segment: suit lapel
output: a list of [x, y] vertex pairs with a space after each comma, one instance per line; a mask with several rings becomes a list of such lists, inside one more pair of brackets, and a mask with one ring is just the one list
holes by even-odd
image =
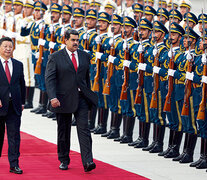
[[9, 83], [13, 83], [12, 82], [15, 77], [16, 73], [17, 74], [16, 70], [17, 72], [17, 69], [15, 61], [11, 58], [13, 67], [13, 70], [11, 78], [11, 82]]
[[1, 62], [0, 63], [0, 72], [3, 76], [4, 79], [8, 82], [8, 81], [5, 71]]
[[71, 68], [75, 71], [75, 69], [71, 59], [70, 58], [65, 48], [66, 48], [66, 46], [63, 50], [64, 54], [66, 58], [64, 58], [67, 63], [69, 64]]
[[77, 71], [79, 71], [81, 66], [82, 66], [82, 60], [83, 56], [81, 56], [81, 52], [78, 50], [77, 49], [78, 54], [78, 58], [79, 64]]

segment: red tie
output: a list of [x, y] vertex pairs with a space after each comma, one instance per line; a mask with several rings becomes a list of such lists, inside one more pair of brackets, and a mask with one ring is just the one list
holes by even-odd
[[6, 60], [5, 63], [5, 71], [9, 84], [11, 80], [11, 74], [10, 73], [8, 64], [8, 60]]
[[76, 71], [77, 71], [77, 62], [75, 56], [74, 52], [73, 54], [72, 52], [72, 62]]

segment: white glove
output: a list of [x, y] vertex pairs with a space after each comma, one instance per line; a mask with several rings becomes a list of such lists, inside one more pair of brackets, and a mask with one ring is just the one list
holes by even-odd
[[174, 52], [170, 50], [168, 53], [168, 57], [171, 58], [172, 58], [173, 55], [174, 57]]
[[109, 43], [110, 47], [113, 43], [113, 38], [110, 38]]
[[123, 50], [126, 50], [127, 46], [127, 43], [125, 39], [123, 45]]
[[207, 76], [202, 76], [202, 78], [201, 82], [207, 84]]
[[205, 64], [207, 63], [207, 59], [206, 54], [202, 54], [202, 63]]
[[46, 42], [47, 41], [43, 39], [39, 39], [38, 42], [38, 48], [41, 44], [41, 46], [44, 46]]
[[36, 52], [35, 54], [35, 58], [38, 59], [39, 57], [39, 52]]
[[87, 50], [83, 50], [87, 53], [91, 52], [88, 50]]
[[189, 62], [192, 58], [192, 55], [188, 52], [186, 57]]
[[41, 24], [40, 22], [39, 27], [40, 32], [43, 27], [44, 29], [44, 24], [42, 22]]
[[17, 34], [15, 32], [9, 31], [5, 33], [5, 35], [11, 38], [16, 38]]
[[194, 73], [194, 72], [189, 73], [191, 72], [186, 72], [186, 79], [189, 80], [193, 81]]
[[61, 44], [61, 49], [65, 48], [66, 45], [65, 44]]
[[65, 28], [61, 28], [61, 36], [64, 36], [65, 32]]
[[129, 69], [129, 67], [131, 63], [132, 62], [128, 60], [124, 60], [123, 63], [123, 67], [128, 67]]
[[146, 69], [147, 64], [145, 63], [139, 63], [138, 66], [138, 70], [140, 70], [145, 71]]
[[83, 36], [83, 38], [85, 41], [88, 37], [88, 34], [86, 32]]
[[170, 69], [168, 69], [168, 76], [172, 76], [173, 77], [176, 70]]
[[113, 64], [116, 57], [109, 55], [108, 59], [108, 63], [109, 62]]
[[138, 52], [141, 53], [144, 51], [144, 47], [140, 44], [138, 48]]
[[27, 27], [28, 23], [26, 20], [23, 20], [21, 23], [21, 27], [23, 28]]
[[95, 55], [96, 55], [96, 59], [101, 59], [101, 56], [104, 54], [100, 52], [96, 52]]
[[153, 56], [156, 56], [158, 52], [158, 51], [155, 47], [153, 50]]
[[54, 28], [53, 25], [50, 25], [49, 30], [51, 34], [54, 32]]
[[49, 42], [49, 47], [50, 49], [54, 49], [54, 46], [57, 44], [53, 42]]
[[157, 66], [154, 66], [153, 69], [153, 73], [158, 74], [159, 74], [159, 72], [161, 68]]
[[96, 44], [100, 44], [101, 42], [101, 36], [96, 36], [95, 40], [96, 42]]

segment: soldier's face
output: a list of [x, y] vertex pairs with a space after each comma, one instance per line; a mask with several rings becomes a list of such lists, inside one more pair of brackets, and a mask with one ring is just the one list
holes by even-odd
[[111, 8], [106, 7], [105, 9], [105, 13], [106, 12], [110, 15], [114, 14], [113, 13], [113, 9]]
[[159, 15], [158, 17], [157, 15], [158, 21], [161, 21], [164, 25], [167, 21], [167, 20], [164, 16]]
[[181, 36], [177, 33], [172, 32], [171, 35], [171, 37], [170, 37], [172, 40], [172, 44], [174, 44], [178, 42], [179, 40], [180, 42]]
[[142, 39], [144, 40], [149, 38], [150, 32], [148, 29], [141, 28], [140, 31], [141, 31]]
[[125, 28], [126, 34], [128, 38], [131, 37], [134, 30], [135, 29], [131, 26], [127, 26], [129, 25], [125, 26]]
[[[178, 24], [180, 24], [180, 20], [178, 18], [174, 18], [174, 22]], [[172, 21], [173, 23], [173, 18], [169, 18], [171, 23]]]
[[139, 16], [141, 20], [141, 17], [142, 19], [143, 13], [141, 12], [134, 12], [134, 17], [137, 22], [139, 21]]
[[99, 30], [102, 31], [108, 30], [107, 29], [109, 25], [109, 23], [105, 21], [98, 21], [99, 26]]
[[154, 5], [154, 3], [150, 2], [146, 3], [148, 2], [145, 2], [145, 5], [148, 5], [153, 7]]
[[155, 29], [155, 36], [157, 39], [157, 41], [162, 41], [164, 39], [165, 33], [164, 33], [160, 31], [156, 31]]
[[49, 0], [42, 0], [42, 1], [45, 5], [49, 5]]
[[12, 4], [8, 3], [5, 3], [5, 12], [7, 13], [11, 11], [12, 9]]
[[96, 27], [96, 19], [92, 18], [86, 18], [87, 28], [91, 29]]
[[78, 49], [79, 43], [79, 37], [80, 36], [71, 34], [69, 39], [66, 39], [65, 42], [68, 50], [72, 52], [76, 51]]
[[144, 0], [138, 0], [137, 2], [142, 5], [144, 5]]
[[40, 20], [41, 18], [41, 14], [40, 10], [35, 10], [34, 12], [35, 20]]
[[74, 2], [74, 8], [80, 7], [80, 3], [76, 2]]
[[186, 12], [187, 14], [187, 8], [189, 13], [190, 9], [186, 7], [180, 7], [180, 12], [182, 15], [183, 17]]
[[74, 18], [75, 20], [75, 26], [78, 27], [82, 27], [83, 25], [84, 18], [82, 17], [75, 16]]
[[33, 12], [33, 8], [28, 7], [24, 7], [24, 9], [23, 10], [26, 17], [31, 16]]
[[0, 46], [0, 56], [6, 59], [10, 59], [8, 58], [12, 57], [13, 50], [13, 46], [12, 42], [8, 41], [3, 41], [1, 45]]
[[114, 29], [114, 34], [117, 35], [115, 34], [120, 34], [121, 32], [121, 25], [119, 24], [114, 23], [113, 25]]
[[[203, 33], [203, 27], [202, 23], [199, 23], [199, 30], [201, 33], [202, 35]], [[207, 29], [207, 23], [204, 22], [204, 29]]]
[[63, 0], [63, 2], [65, 5], [69, 5], [70, 4], [70, 0]]
[[[192, 29], [196, 26], [195, 25], [193, 22], [189, 21], [189, 27], [191, 27]], [[184, 24], [184, 29], [187, 25], [187, 21], [185, 21]]]
[[127, 7], [131, 7], [134, 2], [133, 0], [126, 0], [126, 3]]
[[[162, 4], [162, 7], [166, 9], [167, 8], [167, 4]], [[159, 4], [159, 8], [161, 8], [161, 4]]]
[[23, 6], [21, 5], [16, 5], [15, 3], [14, 8], [14, 14], [17, 15], [15, 14], [20, 14], [22, 12]]
[[152, 22], [153, 18], [153, 16], [149, 14], [145, 14], [145, 17], [148, 21]]
[[[203, 39], [202, 39], [199, 44], [199, 48], [204, 51], [204, 46]], [[207, 39], [205, 39], [205, 44], [207, 44]]]
[[[186, 35], [184, 38], [183, 44], [185, 48], [188, 48], [188, 39]], [[189, 38], [189, 41], [192, 42], [191, 45], [191, 47], [194, 46], [194, 45], [196, 41], [195, 39], [191, 38]]]
[[65, 23], [69, 23], [71, 16], [71, 15], [67, 13], [63, 13], [63, 17], [65, 21]]
[[58, 3], [58, 0], [51, 0], [53, 4], [54, 3]]
[[113, 0], [113, 1], [117, 3], [117, 5], [118, 6], [120, 6], [122, 1], [123, 0], [117, 0], [118, 1], [116, 2], [116, 0]]
[[56, 23], [58, 22], [61, 14], [57, 12], [52, 12], [51, 15], [53, 18], [53, 22]]

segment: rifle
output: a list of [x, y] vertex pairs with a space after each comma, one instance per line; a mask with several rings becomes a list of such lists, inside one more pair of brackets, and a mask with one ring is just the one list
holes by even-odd
[[[62, 44], [65, 44], [65, 18], [63, 18], [63, 10], [62, 13], [62, 20], [63, 28], [62, 26], [63, 30], [64, 34], [63, 33], [62, 40]], [[64, 0], [62, 0], [62, 8], [64, 5]], [[62, 31], [62, 30], [61, 29], [61, 31]]]
[[[144, 72], [141, 70], [139, 70], [138, 75], [138, 87], [137, 87], [135, 99], [134, 104], [141, 104], [143, 87], [144, 83]], [[141, 52], [139, 52], [139, 63], [144, 63], [144, 56], [143, 51]], [[142, 35], [140, 29], [140, 16], [139, 19], [139, 32], [140, 44], [142, 47]]]
[[[154, 84], [154, 88], [153, 89], [151, 101], [150, 106], [150, 108], [155, 108], [155, 110], [158, 106], [158, 96], [159, 80], [159, 75], [155, 73], [153, 77]], [[157, 48], [157, 40], [155, 36], [155, 30], [154, 15], [153, 18], [153, 33], [155, 45], [156, 50]], [[159, 64], [158, 53], [157, 54], [154, 58], [154, 66], [158, 66], [159, 68]]]
[[75, 25], [74, 12], [74, 4], [73, 0], [72, 1], [72, 16], [71, 27], [75, 29]]
[[[35, 72], [33, 73], [38, 74], [40, 75], [41, 73], [41, 68], [43, 53], [43, 47], [41, 44], [39, 47], [39, 57], [36, 63]], [[40, 32], [40, 39], [44, 39], [44, 28], [43, 19], [42, 4], [40, 0], [41, 7], [40, 5], [40, 12], [42, 20], [42, 28]]]
[[[124, 81], [122, 85], [121, 95], [120, 96], [120, 100], [127, 100], [127, 91], [128, 87], [129, 73], [129, 68], [125, 66], [124, 69]], [[124, 60], [129, 60], [129, 50], [127, 42], [127, 38], [125, 26], [125, 12], [124, 14], [124, 18], [123, 16], [124, 20], [124, 35], [125, 41], [127, 45], [126, 44], [126, 48], [124, 52]]]
[[[13, 17], [13, 21], [12, 32], [15, 33], [16, 31], [16, 23], [14, 11], [13, 1], [12, 3], [12, 7]], [[16, 47], [16, 38], [12, 38], [13, 44], [13, 51]]]
[[[6, 32], [7, 30], [6, 18], [5, 5], [5, 0], [3, 2], [3, 5], [4, 14], [3, 23], [3, 28]], [[4, 37], [4, 36], [3, 35], [3, 37]]]
[[[207, 84], [203, 83], [202, 92], [202, 98], [201, 102], [199, 106], [199, 112], [198, 110], [197, 120], [205, 120], [205, 115], [206, 105], [207, 101], [206, 103], [207, 95]], [[204, 23], [204, 19], [202, 18], [202, 22], [203, 34], [203, 43], [204, 45], [202, 46], [204, 46], [205, 56], [207, 55], [207, 44], [204, 44], [205, 43], [205, 35], [206, 35]], [[203, 67], [203, 76], [207, 76], [207, 64], [204, 64]], [[202, 16], [203, 18], [203, 8], [202, 10]]]
[[[97, 71], [94, 79], [94, 83], [92, 89], [92, 91], [97, 92], [99, 92], [99, 82], [101, 70], [101, 60], [99, 59], [98, 58], [96, 63]], [[101, 52], [101, 43], [100, 41], [97, 45], [97, 49], [96, 52]], [[96, 29], [97, 27], [98, 36], [100, 36], [100, 34], [98, 22], [98, 11], [97, 14], [97, 25]]]
[[[105, 82], [104, 89], [103, 87], [103, 92], [102, 94], [106, 95], [110, 95], [110, 88], [111, 84], [110, 81], [113, 74], [113, 70], [114, 68], [113, 64], [109, 62], [108, 67], [107, 74], [107, 78]], [[114, 34], [113, 19], [113, 13], [112, 16], [111, 30], [113, 34], [113, 38], [112, 36], [113, 42], [110, 49], [110, 54], [111, 56], [115, 56], [115, 52], [114, 41]]]
[[[181, 115], [183, 116], [187, 116], [189, 115], [190, 101], [191, 92], [192, 82], [191, 80], [186, 80], [185, 86], [185, 90], [184, 101], [182, 110]], [[192, 42], [189, 41], [189, 25], [188, 10], [187, 13], [187, 28], [188, 38], [188, 42], [189, 54], [190, 52], [190, 47]], [[192, 60], [188, 60], [187, 68], [187, 72], [190, 72], [191, 74], [192, 70], [193, 64]]]
[[[168, 79], [168, 92], [166, 96], [165, 102], [163, 110], [165, 112], [170, 112], [171, 110], [171, 98], [173, 90], [173, 82], [174, 78], [171, 76], [169, 76]], [[170, 36], [171, 36], [171, 21], [170, 19], [169, 26], [169, 39], [170, 49], [172, 56], [170, 57], [169, 68], [170, 69], [174, 69], [174, 55], [172, 49], [172, 40]], [[173, 14], [173, 22], [174, 20], [174, 12]], [[174, 6], [173, 5], [173, 10], [174, 10]], [[171, 3], [173, 4], [173, 2]]]
[[84, 50], [89, 50], [89, 42], [87, 30], [86, 16], [86, 2], [85, 5], [85, 9], [84, 14], [84, 18], [86, 33], [86, 38], [84, 42]]

